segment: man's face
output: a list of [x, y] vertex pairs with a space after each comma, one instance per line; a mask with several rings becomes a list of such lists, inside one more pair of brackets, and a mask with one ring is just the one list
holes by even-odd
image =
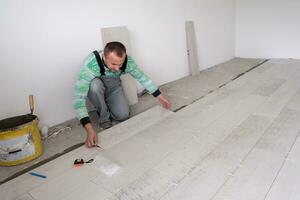
[[124, 53], [122, 57], [118, 57], [114, 52], [109, 53], [107, 56], [104, 56], [104, 61], [107, 66], [110, 70], [115, 71], [113, 72], [119, 71], [123, 64], [125, 60], [126, 54]]

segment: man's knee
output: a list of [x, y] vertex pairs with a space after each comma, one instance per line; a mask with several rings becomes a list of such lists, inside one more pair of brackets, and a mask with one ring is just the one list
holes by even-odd
[[90, 86], [89, 91], [93, 93], [103, 93], [105, 89], [103, 82], [98, 78], [94, 78], [91, 83]]
[[129, 119], [129, 109], [124, 108], [119, 110], [118, 111], [118, 112], [113, 113], [112, 116], [113, 119], [119, 121], [124, 121], [128, 119]]

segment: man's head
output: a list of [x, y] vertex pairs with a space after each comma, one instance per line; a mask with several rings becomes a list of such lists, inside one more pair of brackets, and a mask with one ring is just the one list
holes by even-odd
[[124, 45], [122, 43], [118, 42], [111, 42], [107, 43], [104, 49], [104, 61], [108, 68], [113, 71], [119, 71], [123, 64], [125, 60], [126, 54], [126, 49]]

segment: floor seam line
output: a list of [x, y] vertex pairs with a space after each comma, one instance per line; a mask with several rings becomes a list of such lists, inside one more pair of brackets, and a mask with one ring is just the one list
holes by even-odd
[[282, 170], [282, 169], [287, 161], [288, 156], [289, 158], [290, 153], [294, 147], [299, 137], [300, 133], [300, 131], [298, 131], [297, 135], [294, 141], [289, 150], [285, 156], [283, 161], [279, 169], [276, 174], [276, 175], [268, 189], [268, 190], [264, 198], [264, 200], [266, 200], [266, 199], [268, 196], [274, 184], [278, 178], [279, 175]]

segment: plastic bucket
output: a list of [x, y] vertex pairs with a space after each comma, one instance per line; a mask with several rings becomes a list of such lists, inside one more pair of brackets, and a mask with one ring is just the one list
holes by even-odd
[[32, 160], [38, 157], [42, 154], [42, 147], [41, 138], [38, 126], [38, 119], [36, 115], [27, 114], [29, 115], [24, 115], [8, 118], [0, 121], [0, 166], [11, 166], [21, 164]]

